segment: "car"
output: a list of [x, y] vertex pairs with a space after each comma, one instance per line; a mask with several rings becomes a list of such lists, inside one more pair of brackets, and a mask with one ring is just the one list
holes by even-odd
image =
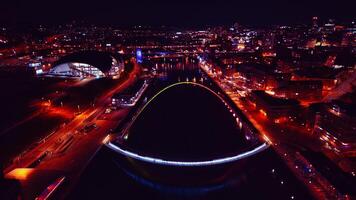
[[105, 114], [109, 114], [113, 111], [112, 110], [111, 108], [108, 108], [105, 110]]
[[92, 124], [88, 124], [81, 129], [80, 128], [80, 132], [84, 133], [88, 133], [93, 130], [97, 128], [97, 125], [94, 123], [90, 123]]

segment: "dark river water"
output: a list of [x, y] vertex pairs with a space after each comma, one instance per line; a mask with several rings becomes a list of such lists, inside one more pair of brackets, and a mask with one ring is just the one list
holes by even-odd
[[[104, 146], [93, 159], [83, 174], [77, 186], [68, 198], [71, 199], [210, 199], [312, 199], [307, 190], [297, 180], [274, 151], [270, 148], [249, 158], [225, 165], [210, 167], [193, 167], [189, 168], [151, 165], [123, 157]], [[254, 145], [256, 141], [249, 141], [242, 133], [233, 117], [222, 101], [209, 91], [197, 86], [183, 84], [169, 89], [161, 94], [147, 106], [131, 127], [126, 144], [130, 149], [134, 149], [138, 152], [143, 152], [147, 155], [174, 160], [203, 160], [236, 154], [245, 150]], [[207, 84], [204, 76], [194, 64], [179, 64], [175, 63], [157, 67], [157, 71], [160, 75], [151, 85], [147, 94], [149, 98], [167, 86], [178, 81], [202, 81]]]
[[176, 160], [206, 160], [239, 151], [247, 147], [247, 142], [239, 130], [237, 122], [222, 101], [209, 91], [196, 85], [186, 84], [181, 84], [168, 89], [154, 99], [144, 110], [131, 128], [127, 141], [128, 146], [156, 157], [165, 157]]

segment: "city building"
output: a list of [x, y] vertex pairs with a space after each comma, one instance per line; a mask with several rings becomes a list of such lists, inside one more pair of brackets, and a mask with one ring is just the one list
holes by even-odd
[[273, 90], [274, 95], [285, 98], [291, 98], [301, 100], [319, 100], [322, 98], [322, 94], [323, 84], [321, 80], [306, 80], [302, 81], [288, 81], [286, 82], [281, 86]]
[[255, 107], [258, 110], [266, 117], [271, 120], [275, 120], [281, 118], [295, 118], [297, 113], [296, 111], [300, 108], [299, 101], [292, 99], [279, 98], [275, 97], [272, 96], [263, 91], [257, 90], [252, 92], [251, 93], [248, 99]]
[[112, 100], [112, 105], [115, 106], [119, 107], [120, 106], [135, 106], [138, 100], [142, 95], [146, 88], [147, 88], [148, 84], [147, 80], [141, 80], [138, 80], [135, 84], [121, 92], [113, 95]]
[[326, 148], [338, 154], [352, 157], [356, 156], [356, 120], [355, 109], [354, 105], [346, 104], [342, 102], [338, 101], [334, 101], [328, 104], [324, 104], [319, 110], [316, 115], [314, 129], [313, 134], [321, 140]]
[[319, 67], [314, 66], [316, 67], [305, 67], [301, 69], [297, 70], [293, 73], [292, 80], [312, 80], [316, 81], [317, 80], [322, 81], [323, 89], [324, 91], [328, 91], [335, 87], [338, 81], [338, 75], [344, 70], [342, 69], [337, 69], [319, 66]]
[[107, 77], [115, 77], [119, 76], [124, 70], [124, 66], [123, 62], [120, 62], [108, 53], [103, 52], [89, 51], [83, 51], [71, 54], [70, 54], [61, 58], [55, 63], [53, 68], [50, 69], [47, 75], [55, 76], [78, 77], [84, 78], [85, 77], [94, 77], [98, 78]]
[[280, 81], [289, 80], [291, 76], [290, 73], [282, 73], [276, 70], [276, 67], [272, 65], [259, 64], [253, 63], [249, 63], [245, 64], [242, 64], [237, 66], [237, 71], [238, 75], [242, 77], [246, 80], [245, 85], [248, 88], [254, 90], [269, 90], [273, 88], [275, 88], [279, 85]]

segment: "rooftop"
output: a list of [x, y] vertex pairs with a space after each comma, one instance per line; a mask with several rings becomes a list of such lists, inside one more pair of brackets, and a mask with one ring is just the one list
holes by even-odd
[[299, 105], [299, 101], [298, 101], [294, 99], [290, 99], [280, 98], [274, 97], [268, 94], [263, 91], [259, 90], [257, 90], [252, 92], [254, 96], [259, 98], [260, 99], [261, 99], [270, 106], [295, 106]]
[[71, 62], [88, 64], [95, 67], [99, 69], [103, 72], [107, 72], [111, 69], [113, 60], [113, 58], [110, 53], [105, 52], [93, 51], [79, 51], [81, 52], [76, 52], [65, 56], [59, 59], [54, 65], [54, 66], [66, 63], [71, 63]]

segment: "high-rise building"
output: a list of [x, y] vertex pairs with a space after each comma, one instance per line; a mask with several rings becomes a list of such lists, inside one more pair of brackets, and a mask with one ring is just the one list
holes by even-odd
[[312, 28], [317, 29], [318, 27], [318, 18], [319, 17], [315, 16], [313, 17], [312, 18]]

